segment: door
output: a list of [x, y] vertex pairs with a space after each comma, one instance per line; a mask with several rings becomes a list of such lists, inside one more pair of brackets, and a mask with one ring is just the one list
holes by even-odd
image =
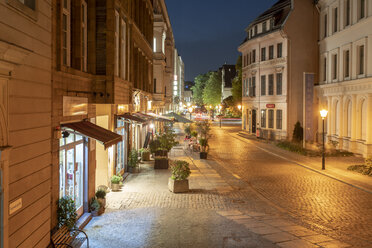
[[252, 110], [252, 133], [254, 133], [255, 135], [256, 131], [256, 110]]

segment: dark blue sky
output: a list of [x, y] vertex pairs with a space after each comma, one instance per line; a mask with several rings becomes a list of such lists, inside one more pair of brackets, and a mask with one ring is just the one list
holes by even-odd
[[237, 49], [245, 37], [245, 29], [253, 19], [273, 5], [278, 0], [166, 0], [168, 10], [175, 39], [176, 46], [185, 64], [185, 80], [189, 81], [193, 81], [198, 74], [205, 73], [211, 70], [216, 70], [226, 62], [228, 64], [235, 64], [239, 53]]

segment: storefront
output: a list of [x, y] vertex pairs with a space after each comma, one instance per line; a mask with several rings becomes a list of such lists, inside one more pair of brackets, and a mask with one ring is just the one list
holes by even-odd
[[106, 149], [120, 142], [122, 138], [121, 136], [108, 130], [98, 126], [88, 121], [81, 121], [78, 122], [62, 124], [62, 138], [60, 139], [59, 158], [59, 197], [69, 196], [73, 198], [75, 202], [78, 216], [81, 216], [84, 212], [88, 211], [88, 189], [89, 181], [88, 172], [89, 164], [88, 153], [90, 145], [90, 141], [93, 139], [103, 144]]
[[120, 118], [117, 118], [116, 123], [116, 127], [115, 129], [116, 133], [122, 136], [122, 141], [117, 144], [116, 155], [116, 166], [115, 164], [116, 170], [116, 174], [120, 173], [121, 174], [128, 169], [127, 166], [128, 157], [129, 127], [130, 124], [124, 120]]

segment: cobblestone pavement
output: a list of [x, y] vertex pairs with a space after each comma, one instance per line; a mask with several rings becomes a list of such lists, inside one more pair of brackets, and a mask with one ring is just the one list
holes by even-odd
[[276, 208], [292, 217], [295, 222], [317, 232], [353, 245], [357, 247], [372, 247], [372, 194], [366, 192], [302, 167], [266, 152], [256, 146], [256, 142], [235, 136], [236, 129], [226, 127], [222, 129], [215, 127], [210, 142], [211, 152], [210, 150], [211, 160], [217, 161], [212, 165], [220, 174], [235, 175], [249, 187], [258, 193]]

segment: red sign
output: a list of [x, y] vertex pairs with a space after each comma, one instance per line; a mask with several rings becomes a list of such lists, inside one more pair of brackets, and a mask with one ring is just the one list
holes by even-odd
[[275, 108], [275, 104], [266, 104], [266, 108]]

